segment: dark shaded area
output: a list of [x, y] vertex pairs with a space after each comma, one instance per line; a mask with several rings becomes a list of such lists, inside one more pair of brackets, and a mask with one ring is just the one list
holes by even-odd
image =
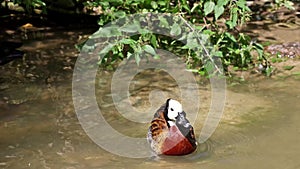
[[13, 60], [18, 58], [22, 58], [24, 54], [24, 52], [17, 49], [15, 48], [18, 48], [22, 46], [22, 43], [18, 42], [6, 41], [2, 41], [4, 42], [0, 42], [0, 65], [3, 65]]
[[42, 85], [47, 84], [56, 84], [63, 81], [71, 80], [73, 66], [77, 58], [79, 52], [75, 47], [75, 45], [86, 39], [91, 34], [98, 30], [97, 17], [93, 16], [75, 14], [63, 15], [51, 13], [47, 15], [31, 15], [23, 13], [0, 8], [0, 62], [2, 66], [0, 66], [0, 90], [4, 91], [14, 85], [22, 83], [30, 83], [34, 82]]

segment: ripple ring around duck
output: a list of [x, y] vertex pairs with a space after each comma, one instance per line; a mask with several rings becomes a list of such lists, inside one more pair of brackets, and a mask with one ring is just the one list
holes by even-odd
[[[217, 127], [222, 116], [225, 100], [225, 89], [226, 87], [225, 78], [219, 77], [223, 75], [221, 62], [218, 57], [213, 57], [213, 48], [209, 43], [206, 36], [200, 32], [196, 31], [196, 27], [186, 21], [182, 17], [169, 14], [160, 14], [146, 13], [142, 14], [129, 15], [106, 25], [92, 35], [82, 48], [74, 68], [72, 86], [72, 91], [74, 107], [79, 121], [86, 133], [94, 142], [107, 151], [114, 154], [131, 158], [142, 158], [149, 157], [153, 155], [150, 150], [146, 138], [138, 138], [126, 136], [115, 129], [107, 122], [102, 114], [96, 99], [95, 92], [95, 79], [98, 69], [98, 64], [109, 51], [113, 47], [120, 41], [132, 36], [147, 32], [167, 36], [182, 42], [188, 48], [192, 50], [201, 58], [203, 63], [208, 62], [210, 65], [207, 70], [209, 74], [216, 74], [210, 77], [212, 99], [209, 112], [207, 116], [201, 131], [195, 131], [199, 136], [198, 142], [203, 143], [211, 136]], [[177, 96], [187, 113], [192, 124], [196, 121], [198, 113], [204, 113], [199, 111], [201, 101], [197, 83], [192, 72], [186, 70], [186, 64], [175, 55], [167, 51], [161, 49], [157, 49], [153, 52], [152, 50], [145, 50], [139, 53], [133, 53], [131, 58], [122, 60], [112, 77], [111, 90], [114, 105], [120, 114], [127, 119], [133, 122], [142, 123], [148, 123], [152, 118], [153, 113], [164, 101], [167, 97], [167, 93], [162, 90], [155, 90], [150, 93], [149, 100], [150, 104], [147, 111], [140, 111], [133, 106], [130, 97], [129, 86], [135, 76], [142, 71], [149, 69], [158, 69], [167, 72], [176, 82], [180, 92]], [[137, 57], [139, 61], [137, 65], [136, 61]]]

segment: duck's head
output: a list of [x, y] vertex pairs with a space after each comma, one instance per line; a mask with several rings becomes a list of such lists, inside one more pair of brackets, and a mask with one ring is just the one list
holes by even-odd
[[183, 111], [182, 106], [178, 101], [172, 99], [168, 99], [166, 102], [166, 106], [164, 111], [164, 115], [167, 122], [169, 126], [175, 125], [175, 122], [178, 117], [182, 114], [184, 113], [185, 114]]

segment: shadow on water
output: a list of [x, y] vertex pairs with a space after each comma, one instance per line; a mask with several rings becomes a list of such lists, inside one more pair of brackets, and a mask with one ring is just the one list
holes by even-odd
[[[224, 114], [218, 128], [210, 139], [199, 146], [197, 152], [186, 156], [175, 157], [165, 156], [153, 158], [132, 159], [111, 154], [93, 143], [81, 127], [75, 114], [72, 99], [72, 69], [78, 53], [73, 47], [79, 36], [83, 36], [83, 32], [52, 32], [56, 38], [52, 39], [31, 41], [23, 45], [27, 52], [24, 59], [14, 61], [0, 68], [1, 73], [0, 82], [0, 168], [64, 168], [68, 169], [83, 168], [133, 168], [191, 168], [214, 169], [221, 168], [225, 169], [240, 168], [279, 168], [296, 169], [300, 167], [299, 157], [300, 153], [299, 138], [300, 131], [299, 100], [300, 96], [299, 79], [297, 75], [284, 78], [278, 78], [259, 80], [251, 79], [247, 82], [235, 85], [229, 83]], [[114, 107], [110, 91], [110, 80], [112, 76], [112, 72], [99, 70], [96, 88], [97, 100], [105, 118], [116, 130], [125, 135], [132, 137], [142, 138], [146, 136], [148, 124], [134, 123], [121, 116]], [[158, 94], [152, 90], [164, 91], [171, 97], [177, 97], [179, 91], [175, 81], [167, 73], [159, 72], [159, 76], [153, 76], [153, 70], [136, 75], [129, 89], [132, 103], [137, 109], [144, 110], [149, 106], [149, 95]], [[199, 93], [201, 98], [199, 120], [194, 123], [195, 132], [198, 137], [209, 109], [211, 100], [210, 85], [205, 82], [201, 83], [202, 79], [197, 79], [199, 83]]]

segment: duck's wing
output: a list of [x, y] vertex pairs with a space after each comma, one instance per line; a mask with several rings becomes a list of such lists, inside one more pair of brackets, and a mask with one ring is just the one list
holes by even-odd
[[[155, 114], [148, 131], [148, 139], [150, 142], [151, 140], [152, 139], [156, 141], [159, 141], [161, 139], [162, 135], [168, 131], [168, 126], [163, 114], [163, 111], [161, 111], [161, 107]], [[150, 141], [149, 138], [150, 138], [151, 138]], [[163, 108], [162, 110], [164, 110]]]
[[188, 134], [186, 136], [187, 139], [189, 140], [193, 147], [196, 146], [197, 146], [197, 141], [195, 136], [193, 127], [190, 127], [189, 130]]
[[179, 116], [176, 121], [176, 125], [182, 134], [183, 135], [188, 139], [193, 146], [196, 146], [197, 144], [197, 142], [195, 137], [194, 130], [188, 119], [186, 118], [185, 113], [184, 111], [181, 115], [180, 113]]

